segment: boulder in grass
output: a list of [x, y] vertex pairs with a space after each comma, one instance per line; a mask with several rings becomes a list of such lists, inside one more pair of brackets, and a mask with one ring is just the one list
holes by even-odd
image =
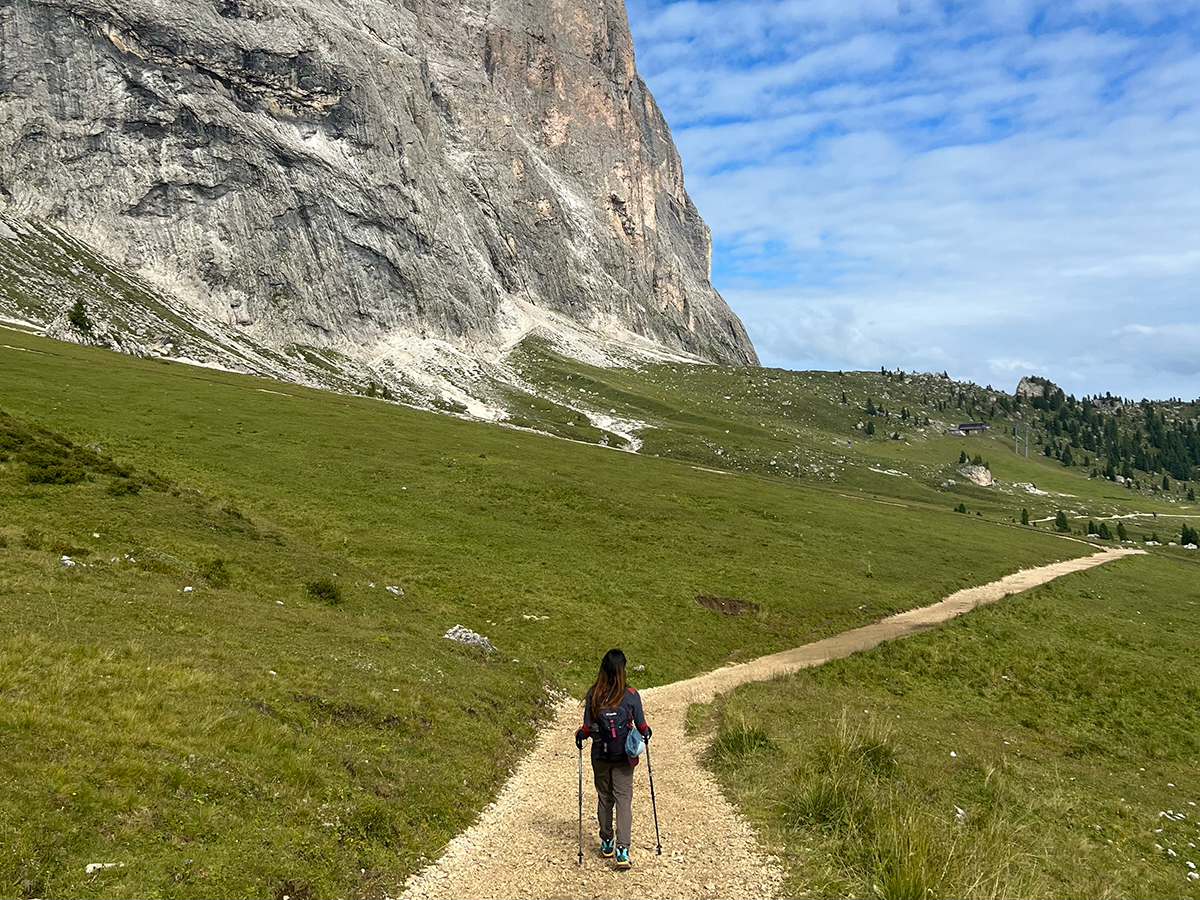
[[475, 632], [461, 625], [456, 625], [445, 633], [444, 637], [449, 640], [469, 645], [480, 647], [489, 653], [495, 652], [495, 648], [486, 637]]
[[993, 482], [992, 474], [986, 466], [978, 465], [968, 465], [959, 468], [957, 472], [973, 483], [980, 486], [991, 486]]

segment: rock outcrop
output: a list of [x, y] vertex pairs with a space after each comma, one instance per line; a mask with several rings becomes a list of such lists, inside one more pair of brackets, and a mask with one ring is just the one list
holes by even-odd
[[710, 234], [684, 189], [681, 165], [666, 123], [637, 71], [622, 0], [172, 0], [13, 0], [0, 4], [0, 210], [61, 227], [198, 312], [239, 329], [262, 346], [318, 345], [374, 359], [398, 337], [442, 339], [465, 351], [486, 353], [504, 347], [539, 323], [565, 322], [609, 339], [645, 337], [660, 346], [720, 363], [758, 362], [742, 325], [709, 283]]
[[991, 486], [994, 482], [992, 474], [986, 466], [982, 465], [970, 464], [957, 469], [958, 473], [971, 482], [980, 486]]
[[1019, 382], [1014, 395], [1018, 398], [1031, 399], [1047, 397], [1058, 388], [1047, 379], [1037, 376], [1023, 376]]

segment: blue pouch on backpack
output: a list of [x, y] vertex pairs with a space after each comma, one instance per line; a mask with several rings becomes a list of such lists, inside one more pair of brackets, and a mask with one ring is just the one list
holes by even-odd
[[645, 748], [645, 743], [643, 737], [635, 727], [631, 727], [628, 733], [625, 744], [625, 751], [630, 765], [636, 767]]

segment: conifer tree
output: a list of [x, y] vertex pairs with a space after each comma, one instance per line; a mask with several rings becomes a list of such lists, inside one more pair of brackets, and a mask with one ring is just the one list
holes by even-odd
[[68, 319], [75, 328], [80, 332], [86, 335], [92, 332], [92, 324], [82, 300], [77, 298], [74, 304], [68, 314]]

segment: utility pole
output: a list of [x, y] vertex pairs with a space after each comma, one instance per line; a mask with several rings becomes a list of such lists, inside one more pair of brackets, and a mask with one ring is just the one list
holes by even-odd
[[[1014, 424], [1013, 428], [1014, 440], [1014, 451], [1019, 457], [1020, 453], [1020, 431], [1021, 425]], [[1028, 458], [1029, 454], [1029, 435], [1032, 427], [1027, 423], [1023, 423], [1025, 431], [1025, 457]]]

